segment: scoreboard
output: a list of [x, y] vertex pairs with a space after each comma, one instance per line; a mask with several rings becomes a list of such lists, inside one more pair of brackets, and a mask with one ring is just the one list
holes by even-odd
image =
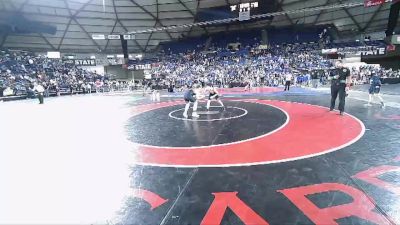
[[258, 8], [258, 2], [252, 2], [250, 3], [242, 3], [235, 5], [231, 5], [230, 8], [232, 12], [238, 12], [238, 16], [240, 21], [249, 20], [251, 15], [251, 12], [255, 12]]
[[[278, 11], [278, 1], [274, 0], [258, 0], [254, 1], [249, 1], [247, 2], [241, 1], [241, 3], [215, 7], [209, 8], [202, 8], [198, 10], [197, 17], [197, 22], [202, 22], [216, 20], [232, 18], [238, 18], [242, 21], [250, 19], [251, 16], [275, 12]], [[265, 20], [272, 19], [272, 17], [262, 19]]]
[[243, 2], [236, 4], [230, 5], [230, 10], [240, 19], [241, 16], [246, 14], [250, 16], [264, 14], [274, 12], [276, 12], [278, 8], [277, 1], [271, 0], [257, 0], [259, 1], [255, 1], [243, 3]]
[[250, 9], [254, 9], [258, 8], [258, 2], [252, 2], [250, 3], [241, 3], [237, 5], [231, 5], [230, 7], [232, 12], [233, 11], [240, 11], [238, 12], [246, 11], [250, 11]]

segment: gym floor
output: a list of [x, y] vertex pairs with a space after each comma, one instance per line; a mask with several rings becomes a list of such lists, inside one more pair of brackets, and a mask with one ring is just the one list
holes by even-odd
[[367, 94], [362, 88], [350, 94], [346, 101], [346, 114], [342, 116], [328, 110], [329, 91], [294, 88], [286, 92], [279, 88], [258, 88], [248, 92], [238, 89], [221, 90], [224, 109], [214, 101], [209, 112], [205, 108], [205, 101], [199, 102], [200, 119], [182, 117], [184, 103], [180, 94], [161, 93], [161, 102], [152, 102], [148, 96], [143, 97], [139, 94], [118, 93], [54, 98], [45, 99], [45, 105], [38, 105], [35, 100], [0, 103], [1, 144], [0, 157], [0, 224], [80, 224], [84, 223], [99, 224], [268, 224], [275, 225], [310, 224], [400, 224], [400, 134], [399, 91], [391, 91], [386, 109], [376, 104], [366, 107]]

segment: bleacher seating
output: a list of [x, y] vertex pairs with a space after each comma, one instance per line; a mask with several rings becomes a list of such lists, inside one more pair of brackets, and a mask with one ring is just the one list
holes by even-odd
[[200, 51], [204, 50], [205, 42], [206, 44], [207, 37], [197, 37], [193, 38], [188, 38], [170, 42], [164, 43], [162, 44], [162, 48], [165, 53], [170, 54], [175, 54], [186, 53], [189, 51]]

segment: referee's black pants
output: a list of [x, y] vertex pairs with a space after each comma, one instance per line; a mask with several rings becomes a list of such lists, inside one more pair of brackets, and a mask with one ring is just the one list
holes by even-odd
[[44, 98], [43, 93], [38, 93], [38, 96], [39, 104], [43, 104], [44, 102]]
[[286, 81], [285, 83], [285, 87], [284, 91], [287, 91], [285, 90], [289, 91], [291, 82], [290, 81]]
[[345, 90], [346, 86], [341, 84], [339, 85], [332, 85], [331, 88], [331, 103], [330, 110], [333, 110], [335, 107], [336, 100], [338, 95], [339, 95], [339, 106], [338, 108], [340, 112], [344, 112], [345, 104], [345, 100], [346, 94]]

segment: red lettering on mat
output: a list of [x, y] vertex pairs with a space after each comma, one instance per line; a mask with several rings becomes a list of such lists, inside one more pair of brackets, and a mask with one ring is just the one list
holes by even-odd
[[[361, 191], [355, 188], [343, 184], [335, 183], [323, 183], [314, 185], [292, 188], [277, 191], [283, 194], [307, 216], [311, 220], [317, 225], [338, 224], [335, 220], [342, 218], [353, 216], [381, 225], [386, 224], [392, 224], [388, 219], [381, 214], [374, 212], [375, 204]], [[307, 198], [307, 195], [321, 193], [330, 191], [339, 191], [351, 196], [353, 198], [353, 202], [347, 204], [329, 207], [323, 209], [319, 208]]]

